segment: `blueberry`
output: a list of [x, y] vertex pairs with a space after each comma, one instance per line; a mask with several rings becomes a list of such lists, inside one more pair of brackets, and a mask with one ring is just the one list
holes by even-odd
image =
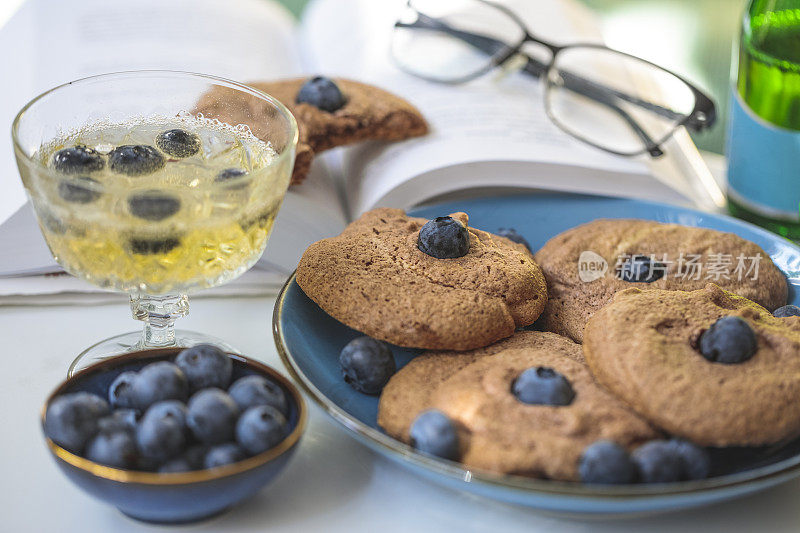
[[145, 416], [157, 418], [163, 418], [168, 417], [174, 419], [181, 427], [185, 429], [187, 424], [187, 408], [185, 404], [178, 400], [163, 400], [153, 404], [147, 409]]
[[470, 244], [469, 234], [465, 226], [458, 221], [449, 216], [435, 218], [427, 222], [420, 230], [417, 245], [419, 250], [431, 256], [441, 259], [462, 257], [468, 253]]
[[76, 392], [62, 395], [54, 399], [47, 408], [45, 419], [44, 429], [47, 436], [58, 445], [74, 453], [80, 453], [91, 438], [97, 433], [99, 420], [110, 412], [109, 404], [99, 396], [85, 392]]
[[157, 468], [158, 473], [181, 473], [196, 470], [184, 456], [179, 456], [164, 463]]
[[213, 387], [223, 389], [227, 388], [230, 383], [232, 372], [232, 361], [222, 350], [210, 344], [200, 344], [181, 351], [175, 359], [175, 363], [185, 374], [189, 383], [190, 391], [196, 391], [204, 388]]
[[49, 231], [55, 234], [60, 235], [65, 234], [68, 228], [66, 224], [58, 217], [48, 210], [44, 209], [37, 209], [38, 217], [40, 224]]
[[171, 399], [185, 401], [188, 395], [188, 383], [184, 374], [175, 364], [165, 361], [148, 364], [142, 369], [133, 383], [131, 393], [135, 407], [143, 411], [156, 402]]
[[800, 307], [793, 305], [787, 305], [779, 308], [774, 311], [773, 315], [776, 317], [782, 318], [794, 316], [800, 316]]
[[185, 472], [203, 469], [203, 462], [206, 452], [206, 448], [200, 445], [196, 445], [190, 447], [182, 454], [162, 464], [158, 469], [158, 473], [174, 473]]
[[579, 474], [582, 482], [596, 484], [626, 484], [635, 483], [638, 478], [638, 469], [626, 450], [617, 444], [607, 440], [602, 440], [593, 443], [585, 448], [579, 462]]
[[366, 336], [356, 338], [349, 342], [341, 351], [339, 361], [344, 381], [360, 392], [368, 394], [378, 394], [397, 369], [391, 352], [386, 344], [375, 339]]
[[134, 432], [136, 428], [139, 417], [139, 412], [133, 409], [115, 409], [111, 414], [99, 419], [98, 424], [98, 428], [100, 432], [116, 432], [123, 431]]
[[497, 234], [510, 240], [513, 242], [524, 245], [529, 251], [533, 251], [531, 247], [527, 240], [514, 229], [512, 228], [500, 228], [497, 232]]
[[699, 342], [699, 348], [702, 355], [710, 361], [727, 364], [734, 364], [743, 362], [751, 358], [757, 350], [757, 342], [755, 334], [747, 322], [737, 316], [726, 316], [719, 319], [700, 335]]
[[126, 371], [118, 375], [110, 385], [108, 391], [108, 398], [111, 405], [114, 409], [125, 408], [136, 408], [137, 405], [133, 398], [132, 392], [133, 388], [133, 384], [138, 375], [135, 371]]
[[209, 469], [223, 466], [237, 462], [246, 458], [247, 456], [243, 449], [237, 444], [232, 442], [219, 445], [212, 448], [206, 454], [203, 465], [205, 469]]
[[271, 380], [261, 376], [255, 375], [249, 375], [241, 378], [234, 382], [229, 389], [228, 392], [237, 404], [240, 410], [244, 411], [250, 407], [261, 405], [269, 405], [275, 408], [287, 417], [288, 415], [288, 404], [285, 393], [282, 388]]
[[141, 455], [162, 462], [177, 456], [183, 451], [186, 442], [184, 426], [180, 424], [179, 420], [171, 416], [163, 416], [162, 412], [148, 410], [145, 414], [137, 427], [136, 436], [136, 442]]
[[238, 420], [235, 430], [236, 442], [250, 454], [255, 455], [270, 449], [280, 443], [286, 435], [288, 427], [286, 419], [278, 410], [268, 405], [262, 405], [247, 409]]
[[105, 164], [102, 156], [92, 149], [85, 146], [78, 145], [74, 147], [62, 149], [55, 153], [52, 159], [52, 165], [58, 171], [67, 174], [89, 173], [95, 171], [101, 170]]
[[179, 158], [183, 158], [191, 156], [195, 154], [200, 150], [201, 142], [199, 136], [181, 129], [176, 128], [162, 132], [156, 138], [156, 146], [165, 153], [173, 157]]
[[87, 446], [86, 451], [86, 458], [97, 463], [121, 469], [130, 469], [136, 467], [138, 456], [136, 444], [132, 433], [128, 431], [106, 431], [100, 433], [91, 440]]
[[241, 169], [235, 168], [229, 168], [223, 170], [219, 172], [215, 178], [214, 182], [230, 182], [234, 180], [243, 176], [247, 175], [247, 172]]
[[[158, 471], [159, 467], [164, 463], [152, 458], [145, 457], [140, 452], [136, 465], [136, 470], [151, 472]], [[138, 445], [137, 450], [138, 452]]]
[[298, 93], [295, 101], [297, 104], [302, 103], [307, 103], [324, 111], [333, 112], [339, 109], [345, 105], [346, 99], [339, 88], [333, 81], [326, 77], [317, 76], [308, 80], [303, 84]]
[[633, 452], [633, 460], [637, 464], [642, 482], [649, 483], [664, 483], [706, 478], [710, 470], [708, 455], [700, 448], [686, 441], [674, 440], [667, 441], [661, 440], [647, 442]]
[[166, 254], [179, 246], [181, 242], [179, 238], [175, 237], [167, 237], [158, 239], [138, 238], [131, 238], [129, 241], [129, 248], [132, 253], [140, 255], [151, 255]]
[[59, 182], [57, 190], [60, 197], [68, 202], [82, 204], [87, 204], [96, 201], [101, 195], [99, 182], [87, 176], [81, 176], [76, 178], [67, 178]]
[[662, 263], [654, 261], [649, 256], [643, 255], [634, 255], [629, 258], [618, 268], [617, 275], [622, 281], [651, 283], [660, 279], [666, 274], [666, 266]]
[[189, 400], [187, 423], [192, 433], [200, 442], [210, 445], [219, 444], [233, 440], [236, 423], [239, 411], [235, 401], [224, 391], [214, 388], [208, 388], [198, 392]]
[[667, 444], [683, 459], [684, 465], [684, 478], [688, 480], [694, 480], [707, 478], [710, 472], [710, 458], [706, 450], [688, 441], [677, 439], [670, 439]]
[[420, 452], [450, 460], [457, 460], [459, 456], [458, 434], [454, 424], [447, 415], [440, 411], [432, 409], [423, 412], [413, 421], [410, 431], [410, 441], [412, 446]]
[[569, 382], [563, 375], [548, 367], [532, 367], [522, 372], [514, 381], [512, 385], [512, 391], [515, 397], [520, 401], [527, 404], [531, 404], [555, 406], [562, 406], [569, 405], [575, 397], [575, 393]]
[[145, 220], [152, 221], [160, 221], [168, 218], [174, 215], [180, 210], [181, 204], [180, 199], [174, 196], [158, 190], [150, 190], [138, 193], [130, 196], [127, 201], [129, 210], [132, 215]]
[[109, 165], [112, 171], [130, 176], [138, 176], [148, 174], [160, 169], [165, 165], [165, 159], [155, 148], [145, 145], [124, 145], [116, 148], [109, 153]]
[[204, 459], [208, 449], [205, 445], [198, 444], [191, 446], [186, 450], [182, 456], [194, 470], [198, 470], [203, 468]]

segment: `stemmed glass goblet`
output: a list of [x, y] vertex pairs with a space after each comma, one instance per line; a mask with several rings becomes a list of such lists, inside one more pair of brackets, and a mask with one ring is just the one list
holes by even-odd
[[98, 359], [141, 348], [191, 345], [200, 342], [225, 343], [202, 334], [174, 329], [174, 321], [188, 313], [188, 293], [231, 281], [253, 266], [262, 253], [291, 178], [298, 132], [294, 117], [280, 102], [260, 91], [232, 81], [206, 75], [164, 71], [141, 71], [100, 75], [65, 84], [36, 97], [18, 113], [11, 130], [21, 178], [35, 210], [44, 237], [54, 257], [66, 271], [97, 286], [129, 293], [133, 317], [144, 322], [143, 331], [117, 335], [91, 346], [72, 363], [71, 372]]

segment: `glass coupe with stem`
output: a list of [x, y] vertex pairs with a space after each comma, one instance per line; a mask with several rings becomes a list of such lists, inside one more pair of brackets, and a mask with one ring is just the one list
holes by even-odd
[[226, 343], [202, 334], [174, 329], [174, 321], [188, 313], [188, 293], [230, 281], [248, 270], [261, 256], [291, 178], [298, 132], [294, 118], [282, 104], [270, 96], [245, 85], [207, 75], [162, 71], [142, 71], [100, 75], [65, 84], [36, 97], [19, 112], [11, 129], [19, 171], [39, 221], [41, 231], [55, 259], [68, 272], [98, 286], [128, 293], [134, 318], [144, 322], [143, 331], [114, 336], [90, 347], [71, 364], [70, 373], [99, 359], [142, 348], [191, 345], [207, 341], [227, 348]]

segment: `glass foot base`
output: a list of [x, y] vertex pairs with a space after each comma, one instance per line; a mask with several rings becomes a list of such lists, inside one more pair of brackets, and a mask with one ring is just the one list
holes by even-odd
[[[97, 362], [119, 355], [144, 348], [142, 344], [142, 331], [135, 331], [114, 336], [94, 344], [82, 352], [71, 364], [68, 370], [68, 377], [85, 368]], [[177, 329], [175, 333], [175, 344], [171, 346], [187, 347], [202, 343], [212, 344], [227, 352], [239, 353], [238, 350], [219, 338], [191, 331]]]

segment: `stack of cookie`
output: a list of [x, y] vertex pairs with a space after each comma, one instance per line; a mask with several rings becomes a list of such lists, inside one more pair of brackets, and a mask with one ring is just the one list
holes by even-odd
[[[711, 473], [706, 447], [759, 446], [800, 436], [800, 320], [798, 307], [786, 306], [787, 286], [784, 276], [758, 246], [735, 235], [704, 229], [640, 220], [600, 220], [571, 229], [553, 238], [534, 255], [525, 241], [512, 231], [497, 235], [469, 227], [465, 212], [429, 220], [408, 217], [398, 209], [377, 209], [363, 215], [338, 236], [309, 246], [298, 267], [296, 280], [307, 295], [334, 318], [370, 337], [353, 340], [340, 357], [344, 379], [361, 392], [380, 395], [378, 423], [386, 433], [424, 452], [492, 472], [589, 483], [668, 482], [704, 478]], [[426, 350], [397, 372], [390, 350], [384, 342]]]

